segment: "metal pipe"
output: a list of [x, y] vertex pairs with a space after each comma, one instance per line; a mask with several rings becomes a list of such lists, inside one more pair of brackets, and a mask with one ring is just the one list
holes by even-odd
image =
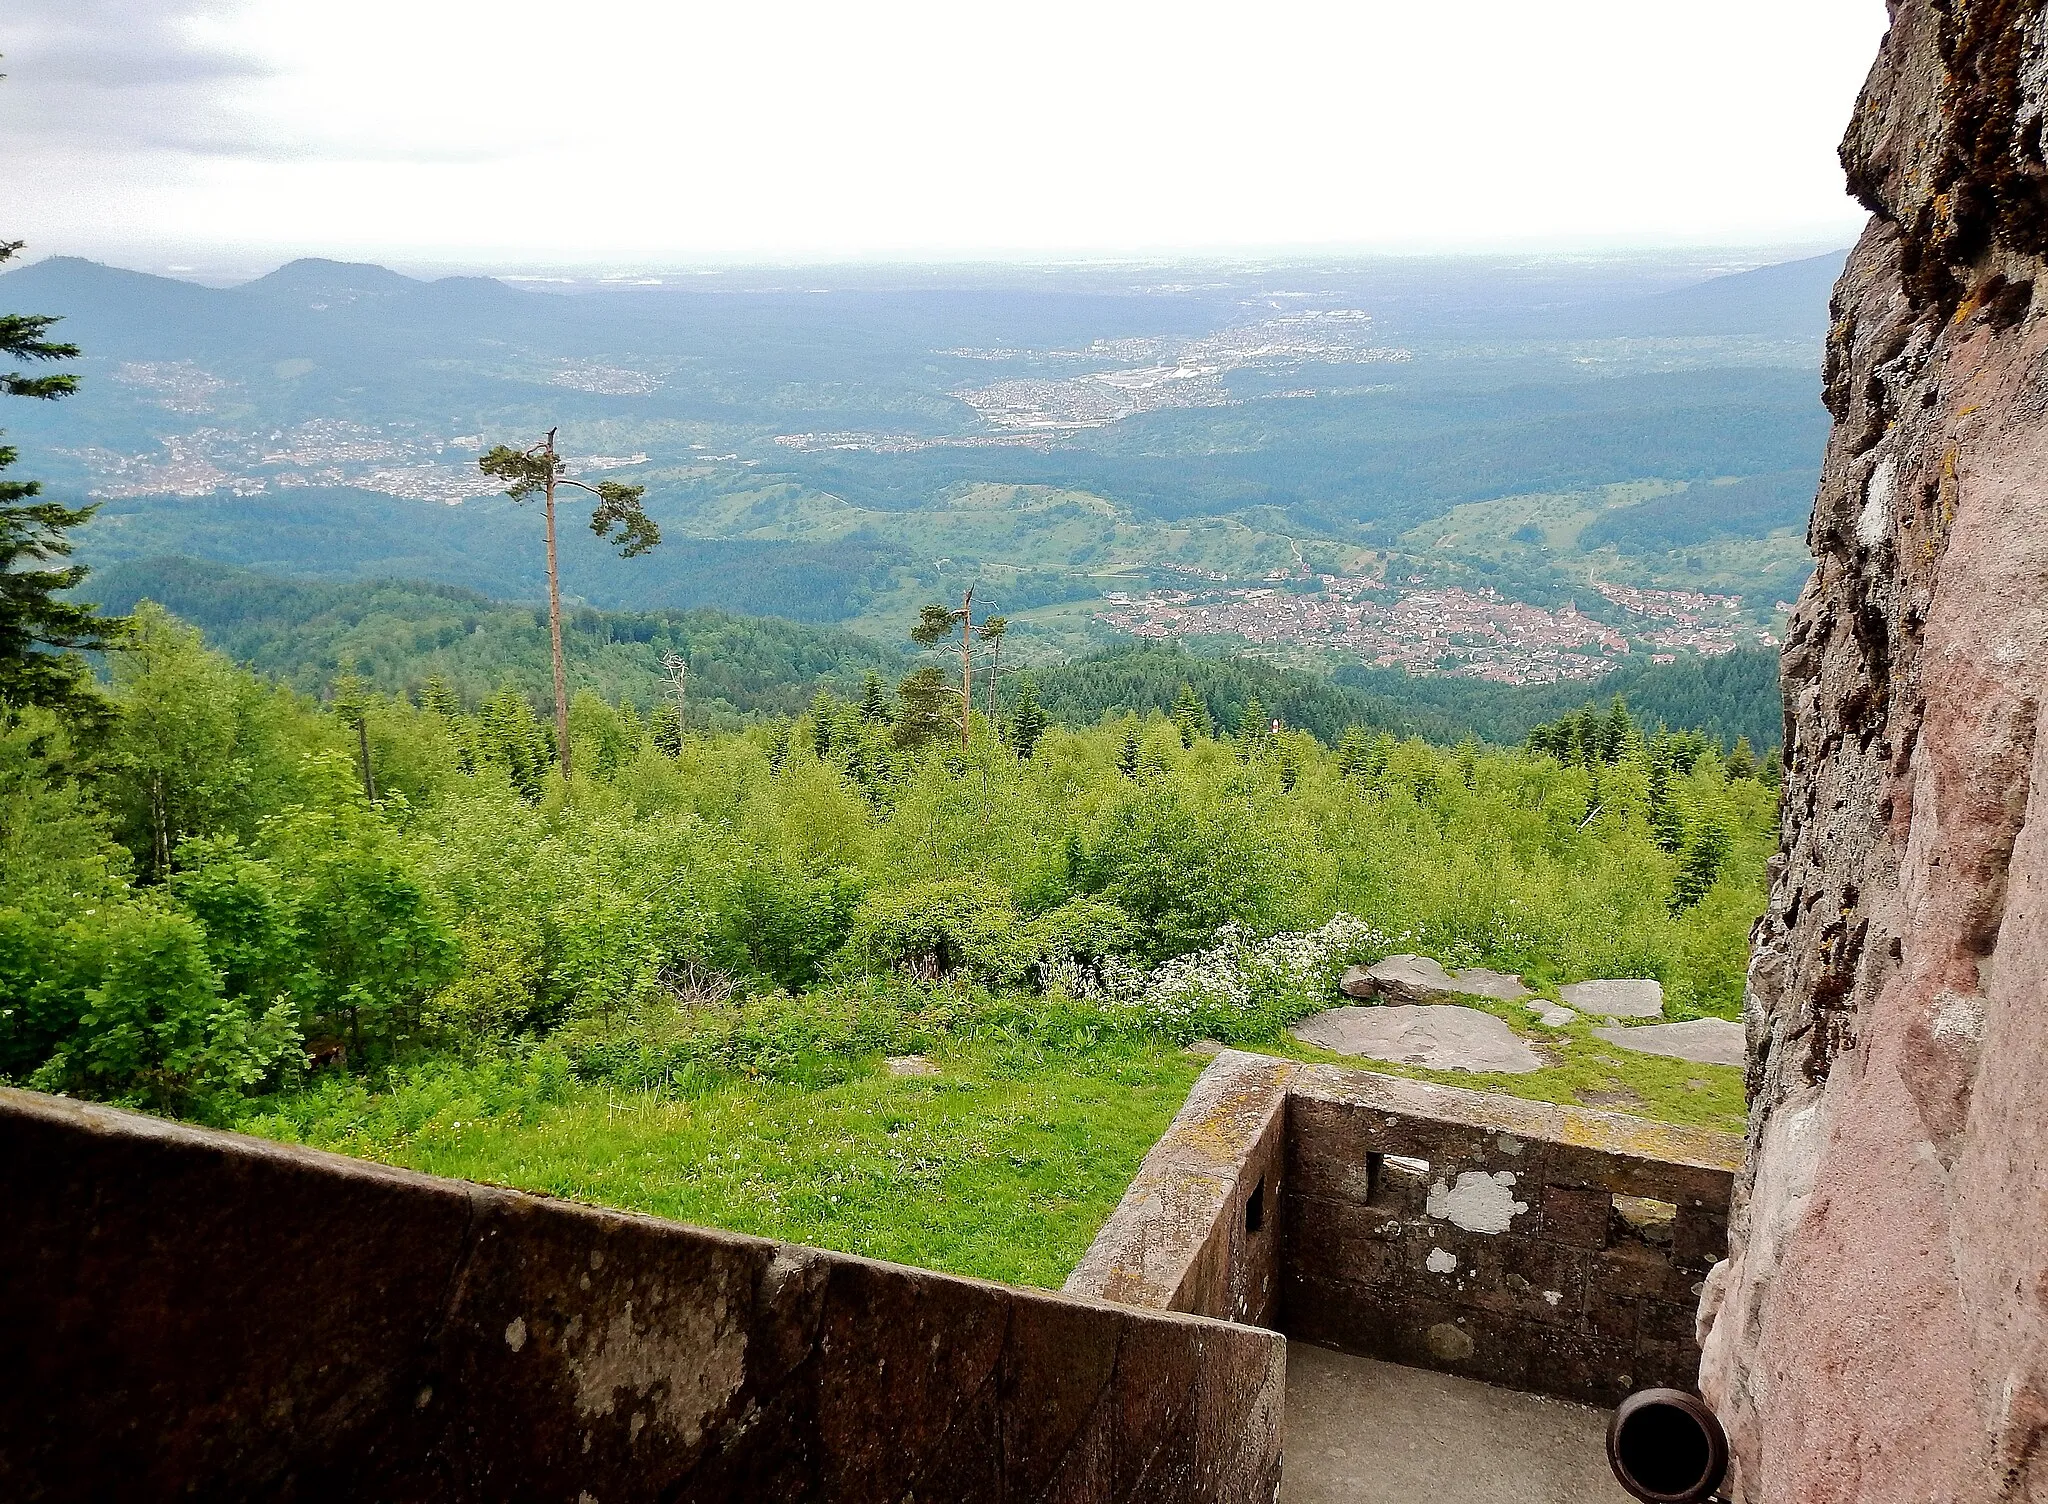
[[1671, 1388], [1641, 1390], [1628, 1396], [1611, 1417], [1607, 1435], [1608, 1458], [1615, 1477], [1627, 1493], [1646, 1504], [1716, 1504], [1716, 1492], [1725, 1477], [1729, 1460], [1728, 1441], [1721, 1425], [1700, 1397]]

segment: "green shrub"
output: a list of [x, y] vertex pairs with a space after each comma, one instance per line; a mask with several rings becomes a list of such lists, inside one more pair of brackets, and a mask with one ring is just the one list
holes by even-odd
[[958, 977], [989, 985], [1013, 984], [1021, 979], [1030, 958], [1029, 938], [1007, 891], [970, 879], [949, 879], [868, 894], [857, 910], [845, 950], [850, 963], [868, 972], [901, 971], [926, 981]]

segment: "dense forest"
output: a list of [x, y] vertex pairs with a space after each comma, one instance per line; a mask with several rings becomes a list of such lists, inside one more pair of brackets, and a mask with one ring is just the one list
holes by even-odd
[[[1496, 745], [1519, 745], [1533, 728], [1596, 695], [1604, 703], [1620, 692], [1647, 723], [1706, 730], [1726, 747], [1746, 736], [1760, 754], [1780, 741], [1776, 655], [1760, 649], [1668, 665], [1629, 663], [1594, 686], [1575, 683], [1513, 688], [1465, 678], [1415, 679], [1397, 671], [1340, 668], [1329, 678], [1243, 656], [1221, 657], [1141, 642], [1033, 673], [1040, 701], [1051, 718], [1071, 726], [1092, 726], [1106, 714], [1168, 712], [1190, 686], [1213, 722], [1231, 727], [1253, 697], [1285, 724], [1334, 745], [1353, 723], [1449, 745], [1470, 737]], [[205, 632], [210, 643], [234, 660], [307, 694], [321, 693], [345, 667], [382, 692], [415, 694], [436, 675], [470, 707], [509, 686], [536, 698], [548, 687], [546, 616], [534, 607], [497, 602], [458, 587], [399, 582], [333, 583], [287, 580], [212, 562], [158, 557], [96, 571], [88, 593], [117, 613], [153, 599]], [[904, 653], [847, 631], [707, 609], [632, 612], [577, 609], [567, 614], [564, 632], [579, 684], [645, 714], [671, 693], [661, 656], [674, 651], [688, 662], [685, 723], [703, 728], [739, 726], [748, 716], [796, 714], [820, 685], [851, 695], [871, 669], [893, 682], [910, 666]]]
[[[515, 688], [468, 706], [442, 677], [408, 697], [345, 674], [316, 699], [237, 667], [161, 608], [145, 604], [111, 662], [111, 687], [95, 716], [17, 707], [0, 728], [0, 1074], [20, 1082], [230, 1120], [322, 1069], [360, 1072], [551, 1044], [566, 1071], [639, 1083], [708, 1073], [812, 1069], [941, 1020], [1258, 1040], [1321, 1002], [1333, 966], [1401, 948], [1511, 968], [1542, 982], [1588, 975], [1658, 975], [1677, 1009], [1735, 1012], [1775, 798], [1754, 767], [1722, 759], [1707, 740], [1648, 732], [1617, 705], [1601, 713], [1602, 736], [1534, 750], [1443, 749], [1354, 727], [1332, 749], [1301, 730], [1275, 733], [1256, 700], [1221, 725], [1198, 697], [1079, 729], [1051, 727], [1024, 687], [1000, 724], [932, 710], [929, 671], [889, 693], [876, 675], [854, 697], [819, 688], [802, 714], [704, 733], [582, 691], [571, 708], [576, 778], [560, 780], [550, 727]], [[1271, 961], [1259, 936], [1322, 936], [1308, 973]]]

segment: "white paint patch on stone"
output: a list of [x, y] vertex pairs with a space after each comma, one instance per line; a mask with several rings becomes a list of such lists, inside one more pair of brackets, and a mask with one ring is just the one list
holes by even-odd
[[1856, 529], [1858, 542], [1867, 548], [1874, 548], [1883, 542], [1890, 532], [1893, 506], [1896, 490], [1896, 464], [1888, 457], [1875, 468], [1866, 489], [1866, 500], [1858, 519]]
[[1458, 1258], [1447, 1250], [1433, 1247], [1426, 1260], [1426, 1267], [1431, 1273], [1446, 1274], [1454, 1272], [1458, 1267]]
[[527, 1336], [527, 1331], [523, 1316], [513, 1318], [505, 1329], [504, 1338], [510, 1350], [516, 1353], [522, 1350]]
[[1505, 1171], [1492, 1173], [1475, 1170], [1459, 1173], [1455, 1185], [1447, 1185], [1441, 1178], [1433, 1184], [1427, 1198], [1426, 1211], [1429, 1216], [1444, 1219], [1466, 1231], [1497, 1235], [1507, 1230], [1514, 1216], [1528, 1210], [1528, 1203], [1514, 1199], [1512, 1190], [1517, 1178], [1514, 1173]]

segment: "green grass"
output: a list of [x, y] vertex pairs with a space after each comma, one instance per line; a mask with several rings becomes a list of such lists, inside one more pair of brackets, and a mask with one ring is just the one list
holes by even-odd
[[848, 1079], [822, 1086], [734, 1079], [687, 1096], [549, 1079], [545, 1065], [425, 1069], [377, 1093], [338, 1081], [271, 1105], [271, 1112], [241, 1124], [246, 1130], [421, 1170], [973, 1276], [1054, 1289], [1065, 1279], [1121, 1196], [1147, 1150], [1178, 1110], [1203, 1062], [1168, 1044], [1109, 1041], [1078, 1054], [1005, 1041], [947, 1046], [931, 1054], [937, 1075], [894, 1077], [874, 1058]]
[[[1204, 1060], [1170, 1042], [1106, 1034], [1057, 1048], [1031, 1038], [942, 1036], [926, 1057], [936, 1074], [895, 1076], [872, 1054], [821, 1072], [808, 1060], [804, 1080], [701, 1075], [643, 1091], [575, 1080], [562, 1054], [549, 1049], [473, 1064], [431, 1061], [372, 1086], [337, 1077], [266, 1104], [242, 1129], [409, 1168], [1009, 1283], [1057, 1288], [1078, 1261], [1153, 1143], [1179, 1109]], [[1439, 1071], [1345, 1057], [1282, 1035], [1247, 1046], [1266, 1053], [1740, 1133], [1745, 1119], [1741, 1072], [1624, 1051], [1592, 1037], [1590, 1019], [1560, 1031], [1540, 1029], [1520, 1005], [1472, 1000], [1529, 1039], [1546, 1065], [1522, 1076]]]

